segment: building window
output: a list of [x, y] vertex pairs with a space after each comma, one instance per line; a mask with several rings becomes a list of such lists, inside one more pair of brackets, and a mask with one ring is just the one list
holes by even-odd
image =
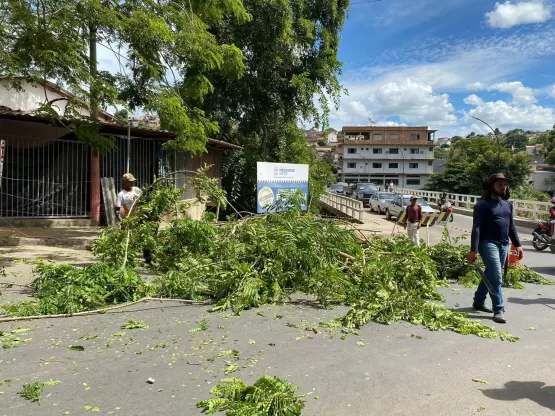
[[382, 163], [373, 163], [373, 167], [374, 169], [378, 169], [382, 168]]
[[411, 134], [410, 138], [412, 141], [416, 141], [420, 140], [420, 135], [418, 134]]
[[357, 153], [357, 149], [355, 148], [348, 148], [347, 150], [349, 154], [353, 154]]
[[409, 163], [409, 168], [412, 169], [417, 169], [419, 164], [417, 163]]
[[382, 149], [380, 148], [374, 148], [373, 150], [373, 154], [382, 154]]
[[398, 163], [389, 163], [389, 168], [392, 169], [397, 169], [398, 167]]
[[398, 140], [400, 138], [399, 134], [390, 134], [390, 139], [393, 140]]
[[383, 140], [383, 135], [381, 134], [373, 134], [372, 137], [373, 140]]
[[350, 170], [351, 169], [356, 168], [356, 163], [348, 163], [347, 166]]
[[406, 184], [409, 185], [420, 185], [420, 179], [411, 179], [407, 178], [406, 180]]
[[429, 147], [429, 151], [432, 152], [434, 151], [434, 148], [433, 147]]
[[433, 165], [433, 161], [428, 161], [428, 166], [432, 166]]
[[399, 153], [399, 149], [397, 148], [390, 148], [389, 150], [389, 154], [397, 154]]
[[417, 148], [411, 148], [410, 150], [410, 154], [419, 154], [420, 152], [421, 151]]

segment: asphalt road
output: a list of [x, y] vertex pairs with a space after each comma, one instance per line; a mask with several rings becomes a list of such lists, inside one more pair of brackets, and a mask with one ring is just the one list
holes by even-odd
[[[534, 270], [549, 277], [555, 278], [555, 255], [548, 249], [542, 252], [535, 250], [532, 245], [532, 229], [524, 227], [516, 226], [525, 252], [525, 256], [522, 263]], [[471, 243], [469, 237], [471, 232], [472, 224], [472, 218], [468, 216], [454, 214], [454, 222], [448, 224], [449, 235], [452, 237], [468, 237], [462, 239], [461, 242]], [[430, 244], [434, 244], [441, 241], [444, 227], [438, 225], [434, 225], [428, 229], [429, 234]], [[426, 241], [426, 230], [422, 229], [420, 235]], [[385, 216], [372, 213], [367, 210], [370, 215], [378, 217], [385, 218]]]
[[[137, 305], [109, 314], [58, 319], [0, 323], [0, 331], [17, 331], [22, 342], [14, 348], [0, 349], [0, 416], [112, 415], [117, 416], [202, 416], [195, 403], [210, 396], [210, 389], [224, 378], [237, 377], [250, 384], [263, 375], [277, 376], [298, 385], [300, 394], [309, 393], [303, 416], [331, 416], [434, 415], [443, 416], [490, 415], [517, 416], [524, 415], [545, 416], [555, 413], [555, 365], [551, 359], [555, 342], [555, 287], [526, 284], [524, 290], [504, 289], [508, 322], [502, 329], [522, 339], [514, 343], [457, 334], [447, 331], [430, 331], [403, 321], [388, 326], [370, 322], [344, 340], [332, 330], [318, 328], [317, 333], [304, 329], [343, 315], [347, 308], [320, 309], [307, 299], [282, 306], [266, 305], [246, 311], [240, 317], [208, 312], [208, 307], [159, 302]], [[469, 308], [474, 290], [453, 285], [439, 290], [445, 295], [447, 308], [469, 313], [469, 317], [492, 326], [491, 314], [478, 313]], [[45, 387], [40, 404], [26, 400], [18, 394], [26, 383], [50, 380], [60, 384]], [[537, 270], [554, 258], [550, 252], [535, 253], [526, 245], [525, 263]], [[451, 236], [461, 235], [472, 226], [470, 218], [457, 216], [451, 228]], [[147, 329], [121, 329], [131, 318], [150, 325]], [[431, 227], [430, 238], [439, 241], [443, 227]], [[203, 319], [207, 321], [208, 330], [189, 332]], [[223, 350], [238, 350], [238, 357], [218, 356]], [[77, 252], [62, 261], [82, 261], [84, 257]], [[232, 364], [238, 365], [235, 372], [225, 374]], [[82, 351], [68, 349], [72, 345], [83, 346]], [[13, 252], [13, 258], [18, 259], [22, 254]], [[155, 379], [154, 384], [147, 384], [147, 378]], [[520, 230], [523, 238], [528, 230]]]

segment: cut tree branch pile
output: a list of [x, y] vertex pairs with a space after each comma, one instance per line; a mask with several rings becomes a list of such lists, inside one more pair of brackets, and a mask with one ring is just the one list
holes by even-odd
[[[238, 219], [228, 218], [227, 222], [217, 224], [207, 220], [174, 219], [166, 229], [158, 230], [159, 219], [179, 200], [180, 192], [169, 186], [161, 186], [152, 190], [149, 196], [134, 209], [134, 214], [116, 226], [106, 229], [93, 246], [99, 262], [85, 268], [39, 263], [35, 269], [37, 277], [31, 284], [35, 300], [3, 306], [9, 317], [0, 320], [74, 316], [102, 313], [145, 301], [170, 299], [186, 302], [210, 302], [212, 311], [232, 310], [236, 314], [241, 314], [243, 310], [265, 304], [288, 302], [292, 293], [303, 293], [315, 297], [322, 307], [345, 303], [351, 309], [336, 321], [321, 325], [341, 327], [345, 333], [353, 332], [369, 321], [389, 323], [401, 320], [423, 325], [432, 330], [445, 330], [491, 338], [498, 337], [512, 341], [519, 339], [467, 318], [466, 314], [450, 311], [441, 304], [443, 298], [437, 291], [437, 287], [453, 280], [467, 279], [473, 272], [463, 260], [466, 247], [444, 242], [432, 247], [417, 248], [404, 237], [391, 240], [378, 238], [360, 243], [355, 233], [339, 222], [300, 211], [300, 202], [292, 198], [287, 205], [278, 201], [278, 213]], [[137, 273], [138, 260], [145, 248], [152, 252], [154, 263], [151, 268], [156, 277], [149, 283]], [[197, 176], [197, 185], [200, 189], [208, 179], [201, 170]], [[530, 270], [523, 274], [530, 280]]]

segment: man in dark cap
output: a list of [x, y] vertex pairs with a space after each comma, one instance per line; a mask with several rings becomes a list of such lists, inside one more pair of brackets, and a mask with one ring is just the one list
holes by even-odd
[[[513, 244], [517, 250], [519, 259], [523, 259], [523, 252], [514, 222], [512, 205], [508, 201], [508, 179], [501, 173], [490, 175], [486, 187], [486, 192], [474, 207], [473, 224], [471, 239], [471, 249], [467, 256], [467, 260], [472, 263], [476, 261], [479, 252], [485, 266], [484, 272], [489, 284], [481, 281], [474, 297], [473, 308], [480, 311], [494, 313], [493, 320], [498, 323], [506, 323], [504, 315], [504, 307], [502, 293], [502, 271], [508, 256], [509, 242]], [[488, 292], [492, 301], [492, 309], [488, 308], [485, 304]]]

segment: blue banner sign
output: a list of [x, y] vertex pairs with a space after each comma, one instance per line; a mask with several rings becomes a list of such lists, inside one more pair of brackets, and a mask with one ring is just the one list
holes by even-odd
[[261, 162], [257, 162], [257, 213], [263, 213], [275, 211], [275, 205], [278, 200], [288, 199], [287, 196], [300, 190], [305, 196], [302, 206], [303, 211], [307, 209], [308, 189], [308, 165], [304, 164], [290, 164]]

